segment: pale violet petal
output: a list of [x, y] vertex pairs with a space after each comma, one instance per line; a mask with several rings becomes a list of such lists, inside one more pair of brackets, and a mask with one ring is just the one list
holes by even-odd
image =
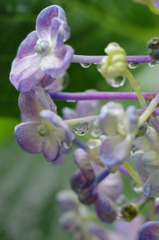
[[54, 76], [55, 77], [62, 77], [65, 73], [65, 72], [70, 65], [73, 56], [74, 50], [68, 45], [63, 45], [60, 50], [56, 53], [52, 52], [43, 58], [41, 65], [41, 69], [46, 73]]
[[53, 125], [57, 127], [57, 128], [58, 129], [54, 128], [54, 133], [56, 130], [56, 135], [58, 138], [58, 133], [61, 137], [61, 130], [63, 134], [64, 131], [64, 139], [61, 140], [68, 142], [66, 143], [70, 143], [72, 139], [72, 133], [70, 129], [66, 123], [55, 113], [49, 110], [43, 110], [40, 112], [40, 116], [49, 120]]
[[103, 140], [99, 148], [99, 158], [101, 162], [105, 165], [109, 167], [117, 166], [121, 165], [124, 161], [126, 161], [130, 153], [132, 143], [131, 140], [131, 135], [127, 135], [126, 138], [123, 139], [122, 137], [118, 136], [113, 137], [109, 137]]
[[112, 102], [110, 102], [102, 106], [100, 113], [100, 120], [101, 126], [104, 132], [109, 135], [116, 135], [118, 130], [118, 123], [124, 116], [123, 117], [124, 111], [123, 106], [121, 104]]
[[16, 61], [20, 60], [21, 59], [30, 55], [34, 55], [35, 53], [35, 52], [34, 48], [38, 39], [36, 31], [32, 31], [32, 32], [28, 34], [26, 38], [22, 41], [19, 47], [17, 52]]
[[75, 110], [72, 109], [68, 107], [64, 107], [62, 110], [63, 117], [65, 120], [77, 118], [78, 116]]
[[19, 101], [18, 101], [22, 116], [23, 121], [36, 121], [40, 122], [41, 120], [39, 119], [41, 119], [39, 115], [40, 111], [43, 109], [40, 103], [37, 99], [35, 95], [32, 91], [27, 91], [29, 92], [21, 92], [19, 97]]
[[154, 149], [159, 152], [159, 135], [155, 129], [149, 126], [147, 129], [146, 136], [147, 139], [150, 143], [152, 147], [150, 148], [154, 148]]
[[153, 3], [155, 6], [155, 7], [159, 8], [159, 0], [154, 0]]
[[42, 147], [43, 137], [40, 136], [37, 131], [37, 127], [38, 127], [40, 123], [34, 122], [30, 122], [26, 123], [22, 123], [16, 126], [15, 129], [15, 138], [20, 147], [25, 151], [33, 154], [38, 153], [42, 151]]
[[150, 149], [150, 150], [145, 151], [143, 155], [143, 159], [142, 159], [143, 161], [145, 170], [150, 174], [154, 172], [158, 167], [159, 170], [159, 154], [156, 152]]
[[39, 38], [46, 39], [50, 37], [51, 25], [52, 19], [54, 18], [58, 18], [66, 22], [66, 16], [64, 11], [60, 6], [56, 5], [52, 5], [42, 10], [39, 14], [37, 18], [36, 25], [37, 35], [38, 33]]
[[36, 55], [31, 55], [24, 58], [23, 58], [14, 65], [11, 71], [10, 76], [10, 80], [11, 82], [17, 90], [22, 91], [28, 91], [32, 89], [32, 87], [36, 85], [41, 80], [44, 75], [40, 68], [41, 59], [38, 55], [34, 54]]
[[137, 172], [138, 172], [140, 177], [143, 179], [147, 179], [149, 175], [147, 171], [145, 170], [144, 165], [144, 161], [142, 160], [144, 152], [140, 150], [137, 151], [132, 154], [131, 155], [131, 160], [132, 158], [135, 162], [136, 168], [137, 168]]
[[46, 160], [50, 161], [54, 161], [56, 158], [58, 154], [61, 150], [61, 148], [56, 137], [56, 135], [55, 137], [53, 132], [49, 134], [50, 135], [45, 136], [45, 138], [42, 145], [42, 151]]
[[159, 197], [159, 169], [158, 169], [153, 173], [151, 174], [149, 178], [146, 182], [144, 186], [143, 191], [146, 197], [150, 198], [154, 198]]

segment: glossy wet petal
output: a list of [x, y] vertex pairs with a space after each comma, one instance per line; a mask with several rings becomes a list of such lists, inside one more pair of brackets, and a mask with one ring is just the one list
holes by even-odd
[[56, 5], [52, 5], [42, 10], [39, 14], [37, 18], [36, 25], [37, 35], [38, 33], [39, 38], [46, 39], [50, 37], [51, 25], [52, 19], [54, 18], [58, 18], [66, 22], [66, 16], [64, 11], [61, 7]]
[[138, 239], [139, 240], [158, 240], [159, 238], [159, 222], [151, 221], [153, 222], [147, 222], [143, 224], [139, 232]]
[[20, 147], [25, 151], [33, 154], [36, 153], [38, 153], [42, 151], [42, 148], [43, 138], [38, 134], [37, 129], [38, 125], [39, 127], [39, 123], [31, 122], [27, 122], [29, 123], [22, 123], [16, 126], [15, 129], [15, 138]]
[[56, 53], [52, 52], [44, 57], [43, 58], [41, 66], [41, 70], [48, 74], [52, 75], [55, 77], [62, 77], [64, 74], [66, 70], [70, 65], [73, 55], [74, 51], [73, 48], [68, 45], [63, 45], [60, 50]]
[[39, 67], [41, 62], [41, 57], [35, 54], [36, 55], [31, 55], [27, 57], [23, 58], [14, 65], [11, 71], [10, 76], [10, 80], [11, 82], [17, 90], [22, 91], [27, 91], [31, 90], [33, 86], [37, 84], [41, 80], [44, 75], [44, 74]]

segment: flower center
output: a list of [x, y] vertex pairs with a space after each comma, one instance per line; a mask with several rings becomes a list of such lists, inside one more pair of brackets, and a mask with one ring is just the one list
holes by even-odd
[[51, 47], [50, 42], [48, 40], [42, 39], [38, 39], [38, 40], [34, 48], [35, 51], [39, 54], [45, 55], [46, 54], [50, 51]]
[[43, 137], [48, 135], [49, 133], [49, 128], [44, 124], [42, 124], [38, 126], [37, 129], [39, 135]]

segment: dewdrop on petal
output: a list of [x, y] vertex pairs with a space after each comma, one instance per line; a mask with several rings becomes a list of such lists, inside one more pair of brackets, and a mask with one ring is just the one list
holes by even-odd
[[126, 78], [127, 70], [126, 53], [124, 49], [119, 46], [119, 44], [115, 43], [110, 43], [104, 50], [107, 55], [102, 59], [98, 66], [98, 70], [105, 79], [110, 86], [117, 88], [123, 86], [125, 83]]

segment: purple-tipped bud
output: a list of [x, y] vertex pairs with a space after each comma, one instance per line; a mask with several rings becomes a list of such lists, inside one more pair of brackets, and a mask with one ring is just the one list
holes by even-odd
[[153, 222], [147, 222], [143, 224], [139, 232], [138, 239], [139, 240], [159, 240], [159, 222], [155, 222], [155, 221]]
[[83, 149], [80, 148], [78, 149], [74, 152], [74, 160], [75, 162], [82, 172], [84, 176], [88, 182], [93, 183], [95, 179], [95, 174], [89, 158], [88, 155]]
[[116, 221], [117, 213], [117, 208], [115, 204], [110, 198], [103, 194], [98, 194], [98, 200], [96, 202], [96, 206], [95, 204], [97, 214], [99, 218], [103, 221], [108, 223], [112, 223], [115, 219]]
[[80, 170], [76, 170], [72, 175], [70, 181], [71, 188], [77, 193], [80, 191], [81, 187], [86, 181], [84, 176]]
[[89, 205], [96, 202], [98, 196], [98, 192], [96, 187], [89, 184], [85, 184], [85, 186], [81, 188], [80, 193], [79, 191], [78, 195], [80, 202], [81, 202], [86, 205]]
[[79, 206], [78, 200], [76, 195], [73, 191], [69, 190], [62, 190], [64, 191], [60, 191], [56, 196], [56, 199], [59, 206], [60, 206], [61, 210], [66, 211], [74, 210], [78, 210], [78, 204]]

